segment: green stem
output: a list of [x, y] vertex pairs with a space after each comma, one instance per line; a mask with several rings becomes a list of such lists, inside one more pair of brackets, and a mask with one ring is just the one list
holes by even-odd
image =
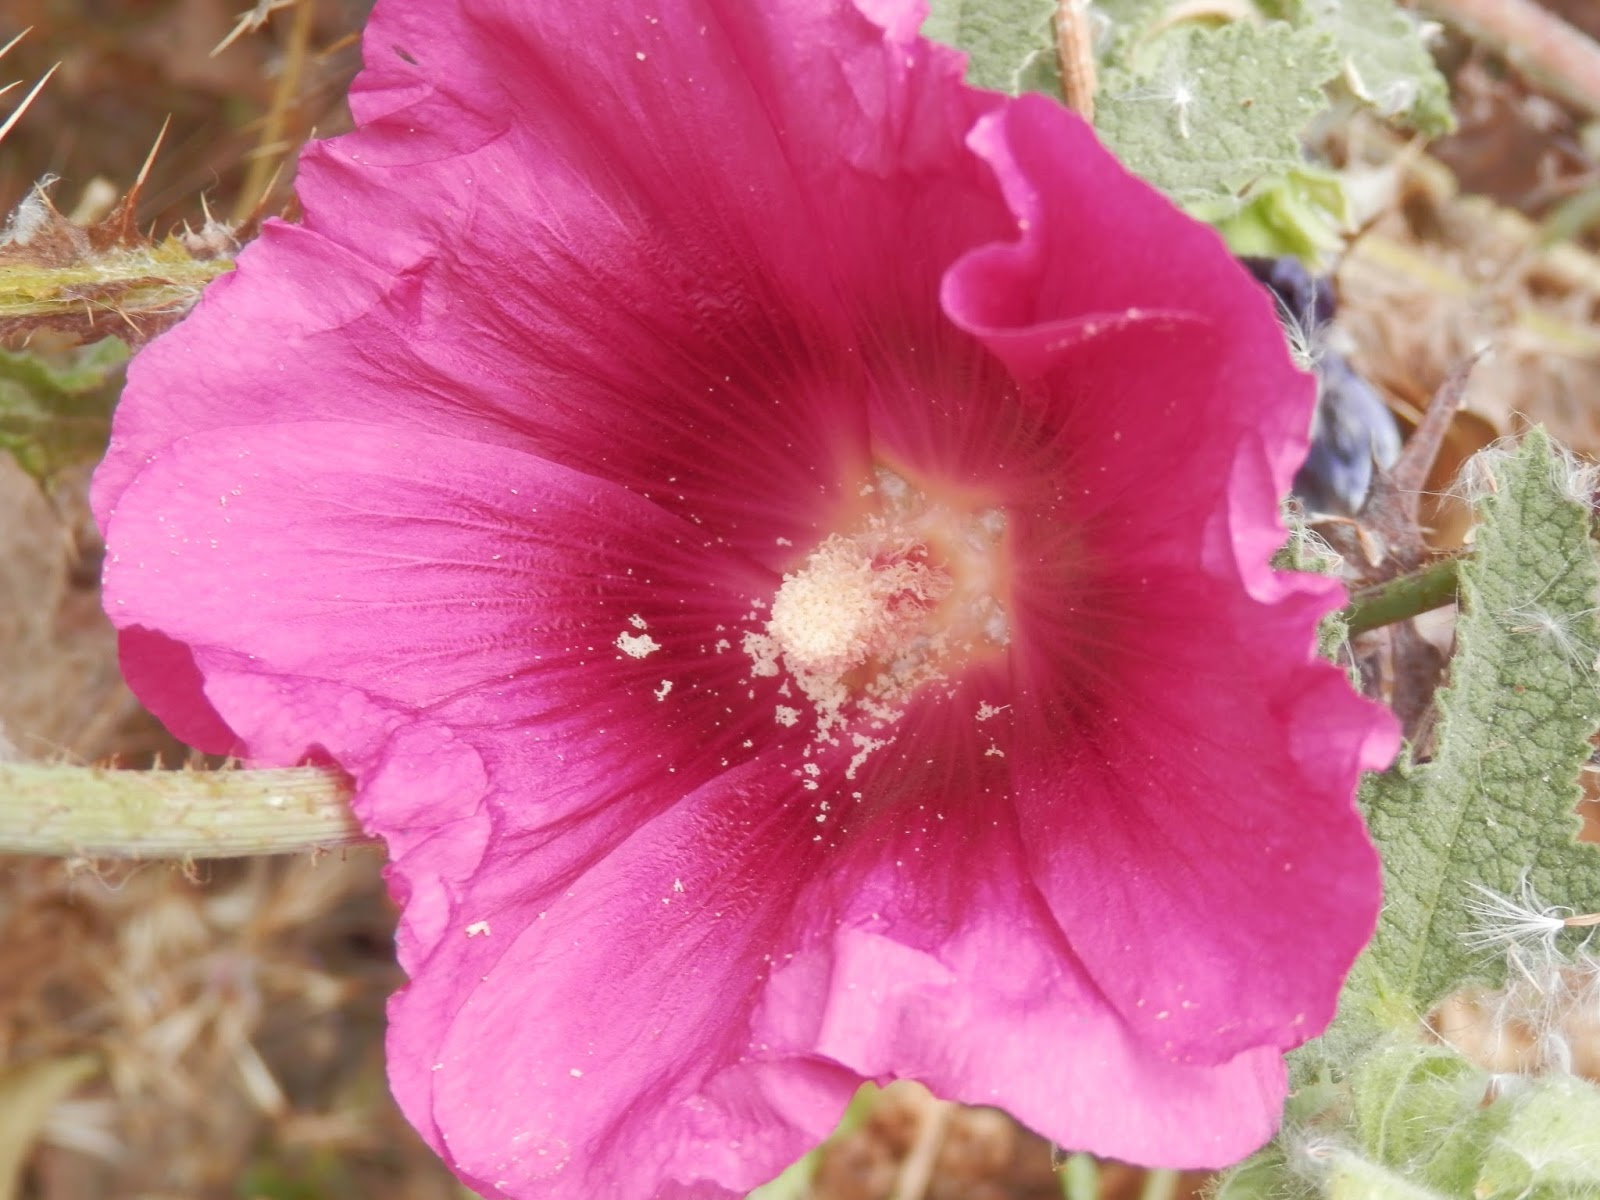
[[1416, 572], [1364, 588], [1354, 593], [1342, 614], [1352, 635], [1408, 619], [1456, 601], [1459, 558], [1448, 556]]
[[1098, 1163], [1093, 1155], [1080, 1152], [1069, 1155], [1059, 1173], [1063, 1197], [1067, 1200], [1098, 1200], [1100, 1189]]
[[366, 840], [349, 809], [350, 785], [341, 776], [315, 768], [203, 771], [139, 771], [0, 763], [0, 853], [155, 859], [220, 858], [295, 852], [350, 844]]
[[1148, 1169], [1145, 1174], [1139, 1200], [1173, 1200], [1177, 1195], [1181, 1179], [1180, 1172], [1170, 1169]]

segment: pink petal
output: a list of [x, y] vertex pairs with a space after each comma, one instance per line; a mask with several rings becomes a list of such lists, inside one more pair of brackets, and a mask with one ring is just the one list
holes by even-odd
[[121, 629], [118, 638], [120, 666], [126, 683], [177, 739], [208, 754], [239, 755], [243, 750], [237, 735], [204, 697], [204, 677], [189, 646], [135, 624]]
[[1034, 848], [1069, 841], [1092, 816], [1046, 832], [1019, 821], [1011, 797], [1012, 764], [1038, 734], [990, 708], [1007, 690], [1003, 671], [978, 671], [910, 711], [845, 781], [826, 759], [810, 806], [823, 856], [795, 905], [794, 944], [802, 948], [775, 971], [758, 1016], [757, 1039], [771, 1049], [834, 1060], [871, 1079], [916, 1078], [952, 1100], [1001, 1106], [1058, 1143], [1141, 1162], [1194, 1167], [1233, 1162], [1266, 1141], [1276, 1124], [1284, 1087], [1281, 1058], [1271, 1049], [1204, 1060], [1150, 1037], [1121, 1016], [1077, 960], [1078, 942], [1103, 927], [1101, 919], [1060, 924], [1034, 868]]
[[[1072, 457], [1058, 472], [1094, 484], [1016, 528], [1017, 803], [1033, 876], [1096, 986], [1149, 1045], [1219, 1063], [1255, 1045], [1295, 1046], [1330, 1019], [1342, 975], [1370, 934], [1378, 906], [1377, 858], [1350, 805], [1359, 769], [1385, 765], [1398, 746], [1392, 720], [1351, 694], [1336, 667], [1312, 659], [1315, 620], [1343, 598], [1333, 581], [1274, 574], [1266, 562], [1285, 537], [1275, 509], [1307, 442], [1311, 381], [1291, 370], [1265, 296], [1228, 258], [1219, 241], [1102, 155], [1083, 123], [1056, 107], [1027, 98], [980, 123], [971, 142], [994, 166], [1022, 227], [1018, 242], [973, 251], [946, 276], [945, 306], [1039, 389], [1037, 403], [1058, 414]], [[1319, 740], [1298, 733], [1319, 720], [1340, 734]]]
[[235, 280], [149, 353], [128, 394], [162, 383], [163, 397], [118, 415], [115, 464], [104, 473], [105, 504], [136, 463], [179, 428], [325, 417], [330, 395], [346, 420], [409, 424], [536, 452], [635, 489], [777, 566], [776, 535], [809, 543], [842, 481], [861, 477], [870, 457], [864, 410], [883, 362], [941, 361], [958, 338], [936, 307], [940, 273], [981, 234], [1001, 237], [1009, 221], [985, 170], [962, 142], [975, 117], [999, 101], [958, 87], [959, 60], [950, 52], [888, 36], [848, 5], [792, 0], [780, 5], [677, 4], [647, 18], [632, 5], [380, 5], [366, 39], [374, 72], [358, 86], [357, 113], [382, 113], [361, 132], [308, 148], [298, 181], [307, 214], [305, 230], [275, 230], [243, 254]]
[[[500, 831], [495, 871], [479, 873], [450, 898], [450, 920], [425, 962], [412, 963], [413, 981], [392, 1003], [390, 1057], [396, 1092], [412, 1119], [469, 1180], [489, 1194], [544, 1197], [655, 1196], [665, 1181], [702, 1185], [695, 1196], [740, 1194], [779, 1172], [830, 1130], [858, 1081], [852, 1073], [814, 1057], [786, 1062], [751, 1040], [750, 1013], [783, 936], [808, 855], [789, 800], [770, 786], [770, 763], [754, 763], [723, 775], [632, 830], [609, 852], [594, 857], [592, 832], [582, 826]], [[435, 866], [436, 849], [427, 846], [395, 867], [409, 881]], [[381, 770], [372, 783], [374, 802], [382, 804], [390, 784]], [[581, 873], [561, 868], [576, 853], [590, 857]]]
[[[148, 465], [110, 513], [106, 596], [117, 617], [184, 643], [212, 668], [318, 683], [362, 698], [362, 709], [468, 727], [517, 728], [516, 737], [558, 740], [601, 721], [634, 728], [628, 736], [658, 754], [695, 759], [744, 740], [757, 719], [726, 714], [718, 697], [749, 664], [737, 651], [715, 649], [715, 626], [734, 627], [754, 596], [771, 593], [776, 580], [762, 568], [708, 553], [706, 533], [615, 486], [515, 451], [404, 430], [322, 421], [223, 430], [182, 439]], [[207, 678], [209, 699], [260, 758], [262, 737], [337, 750], [323, 724], [339, 713], [307, 711], [291, 735], [269, 698], [231, 704]], [[721, 724], [728, 732], [713, 746], [706, 735]]]

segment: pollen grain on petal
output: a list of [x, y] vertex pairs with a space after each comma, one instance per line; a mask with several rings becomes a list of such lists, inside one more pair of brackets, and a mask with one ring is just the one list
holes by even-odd
[[625, 631], [616, 637], [615, 646], [631, 658], [642, 659], [661, 649], [661, 644], [648, 634], [631, 634]]

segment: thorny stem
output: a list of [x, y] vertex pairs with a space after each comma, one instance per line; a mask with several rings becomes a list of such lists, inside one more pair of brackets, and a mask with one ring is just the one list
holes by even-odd
[[[61, 64], [57, 62], [41, 77], [13, 110], [9, 116], [0, 126], [0, 139], [3, 139], [20, 120]], [[19, 34], [0, 51], [0, 55], [15, 45], [23, 35]]]
[[232, 269], [231, 258], [197, 259], [174, 240], [160, 245], [114, 250], [68, 265], [49, 265], [13, 259], [0, 262], [0, 337], [11, 331], [25, 331], [31, 324], [82, 313], [86, 325], [107, 314], [115, 314], [135, 332], [139, 331], [138, 319], [179, 316], [194, 303], [204, 286], [214, 278]]
[[353, 844], [365, 839], [349, 808], [350, 786], [340, 775], [316, 768], [202, 771], [144, 771], [0, 763], [0, 853], [146, 859], [193, 859], [288, 853]]
[[1352, 635], [1408, 619], [1453, 602], [1457, 596], [1459, 558], [1447, 557], [1417, 571], [1354, 592], [1342, 614]]

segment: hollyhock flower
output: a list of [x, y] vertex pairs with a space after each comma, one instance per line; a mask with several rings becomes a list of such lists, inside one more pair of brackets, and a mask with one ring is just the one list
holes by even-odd
[[1078, 119], [1041, 98], [1006, 99], [962, 86], [960, 55], [919, 40], [912, 0], [685, 0], [672, 4], [379, 0], [352, 104], [360, 131], [309, 148], [300, 169], [304, 224], [270, 224], [190, 319], [138, 358], [94, 497], [109, 540], [106, 593], [134, 688], [188, 742], [265, 763], [331, 762], [354, 777], [359, 818], [388, 844], [408, 986], [393, 1000], [389, 1063], [396, 1096], [423, 1135], [473, 1186], [498, 1196], [714, 1196], [760, 1184], [826, 1134], [860, 1080], [916, 1077], [944, 1096], [1001, 1106], [1065, 1146], [1166, 1165], [1225, 1164], [1270, 1136], [1284, 1089], [1281, 1052], [1321, 1029], [1379, 903], [1376, 857], [1350, 804], [1356, 773], [1393, 753], [1392, 724], [1311, 653], [1317, 618], [1340, 600], [1335, 583], [1267, 569], [1282, 534], [1275, 509], [1305, 451], [1313, 387], [1291, 367], [1269, 301], [1203, 229], [1118, 168]]

